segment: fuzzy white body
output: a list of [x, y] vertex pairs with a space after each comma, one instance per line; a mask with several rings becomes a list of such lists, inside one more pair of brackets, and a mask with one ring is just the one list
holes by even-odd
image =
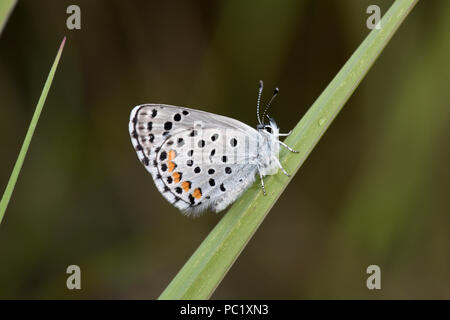
[[257, 175], [261, 177], [276, 174], [279, 169], [278, 155], [279, 151], [279, 130], [275, 123], [271, 121], [269, 131], [264, 128], [255, 129], [235, 119], [188, 108], [156, 104], [137, 105], [131, 112], [129, 126], [131, 139], [140, 160], [151, 174], [158, 189], [168, 201], [185, 213], [195, 215], [207, 209], [217, 212], [222, 211], [237, 199], [254, 181]]

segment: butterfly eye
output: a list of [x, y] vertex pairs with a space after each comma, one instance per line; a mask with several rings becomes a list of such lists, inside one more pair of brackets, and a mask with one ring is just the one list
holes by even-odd
[[268, 133], [272, 133], [272, 128], [270, 126], [266, 126], [265, 129]]

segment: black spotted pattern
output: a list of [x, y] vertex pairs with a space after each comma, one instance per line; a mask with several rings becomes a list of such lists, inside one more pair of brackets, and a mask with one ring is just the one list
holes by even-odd
[[211, 187], [215, 186], [215, 180], [213, 179], [209, 179], [209, 184]]
[[178, 121], [177, 122], [181, 120], [181, 115], [178, 113], [174, 115], [174, 118], [173, 116], [174, 121]]
[[159, 160], [160, 159], [162, 161], [166, 159], [167, 157], [167, 153], [164, 151], [163, 150], [160, 154]]
[[237, 145], [237, 140], [234, 138], [233, 137], [230, 141], [230, 145], [233, 147], [236, 147]]
[[171, 130], [172, 128], [172, 122], [168, 121], [164, 123], [164, 129], [167, 130]]
[[199, 168], [198, 166], [194, 168], [194, 172], [196, 173], [200, 173], [201, 171], [200, 166]]
[[226, 189], [223, 183], [220, 185], [220, 189], [223, 193], [224, 191], [225, 193]]
[[230, 167], [226, 167], [225, 169], [225, 173], [227, 174], [231, 174], [232, 173], [232, 169]]
[[215, 173], [215, 170], [211, 168], [211, 169], [208, 170], [208, 174], [210, 174], [211, 175]]

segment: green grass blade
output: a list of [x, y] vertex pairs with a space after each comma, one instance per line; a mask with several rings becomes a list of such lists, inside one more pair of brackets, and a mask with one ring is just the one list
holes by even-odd
[[[159, 299], [205, 299], [209, 298], [259, 226], [286, 186], [290, 179], [280, 173], [265, 179], [266, 184], [267, 196], [263, 196], [258, 182], [239, 199], [234, 204], [228, 212], [210, 233], [207, 237], [160, 296]], [[381, 29], [374, 29], [370, 33], [300, 121], [285, 142], [301, 152], [297, 154], [284, 151], [280, 153], [280, 159], [284, 167], [289, 172], [295, 173], [300, 167], [338, 113], [342, 108], [381, 52], [418, 0], [396, 0], [381, 21]]]
[[1, 34], [11, 13], [17, 2], [17, 0], [2, 0], [0, 3], [0, 34]]
[[29, 127], [22, 146], [18, 157], [9, 180], [6, 188], [2, 198], [0, 202], [0, 224], [3, 218], [13, 191], [24, 160], [41, 113], [47, 96], [53, 80], [64, 46], [66, 38], [64, 37], [57, 54], [51, 69], [48, 76], [34, 113]]

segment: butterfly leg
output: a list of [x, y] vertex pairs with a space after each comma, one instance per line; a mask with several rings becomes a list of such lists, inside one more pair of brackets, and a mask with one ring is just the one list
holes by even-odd
[[261, 170], [260, 172], [258, 168], [258, 172], [260, 177], [261, 182], [261, 186], [263, 191], [264, 197], [266, 194], [265, 187], [264, 185], [263, 176], [261, 172]]
[[290, 151], [294, 153], [298, 153], [298, 151], [294, 150], [283, 142], [282, 141], [278, 141], [279, 143]]
[[278, 159], [276, 157], [275, 159], [279, 167], [282, 171], [287, 177], [290, 177], [290, 173], [289, 175], [282, 166]]
[[279, 133], [278, 136], [289, 136], [292, 132], [292, 130], [291, 130], [287, 133]]

